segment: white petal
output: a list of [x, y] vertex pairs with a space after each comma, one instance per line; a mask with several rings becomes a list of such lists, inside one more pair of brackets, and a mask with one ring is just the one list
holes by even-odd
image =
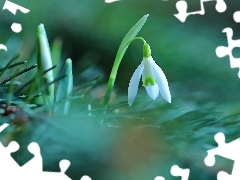
[[145, 82], [145, 79], [151, 77], [153, 78], [154, 76], [152, 68], [153, 68], [152, 65], [152, 58], [150, 57], [148, 58], [143, 58], [143, 61], [142, 62], [144, 66], [144, 69], [142, 74], [143, 82]]
[[168, 82], [165, 75], [160, 67], [156, 64], [154, 60], [152, 60], [153, 70], [155, 78], [159, 88], [161, 94], [164, 99], [170, 103], [171, 103], [171, 95], [169, 89]]
[[138, 66], [138, 67], [133, 74], [133, 76], [131, 78], [128, 89], [128, 102], [129, 106], [131, 106], [136, 96], [138, 89], [139, 83], [144, 67], [142, 63]]
[[159, 88], [157, 84], [156, 84], [152, 86], [150, 86], [150, 85], [145, 87], [148, 94], [151, 99], [154, 100], [158, 97], [159, 93]]

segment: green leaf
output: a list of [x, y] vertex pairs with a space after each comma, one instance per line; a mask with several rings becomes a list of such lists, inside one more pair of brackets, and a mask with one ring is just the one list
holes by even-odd
[[145, 23], [146, 22], [149, 15], [147, 15], [149, 14], [145, 15], [133, 26], [125, 36], [122, 41], [118, 50], [117, 54], [116, 59], [118, 58], [122, 58], [126, 51], [129, 45], [129, 42], [134, 39], [142, 28]]
[[108, 82], [107, 88], [105, 94], [104, 100], [103, 107], [106, 108], [110, 99], [111, 94], [115, 81], [118, 69], [124, 55], [131, 41], [135, 38], [138, 33], [142, 28], [146, 21], [149, 15], [147, 15], [149, 14], [145, 15], [133, 26], [125, 36], [122, 41], [117, 52], [117, 53], [113, 66]]
[[[60, 62], [61, 58], [62, 44], [62, 40], [60, 38], [56, 38], [53, 43], [51, 50], [52, 64], [54, 65], [58, 65], [62, 62]], [[61, 66], [56, 66], [58, 67], [53, 70], [54, 76], [54, 77], [58, 77], [57, 76], [59, 72], [59, 67]]]
[[122, 41], [117, 52], [117, 54], [114, 63], [113, 68], [114, 72], [114, 74], [112, 70], [111, 74], [111, 78], [116, 78], [117, 70], [122, 59], [127, 49], [130, 44], [130, 43], [137, 35], [142, 28], [146, 21], [149, 15], [147, 14], [148, 15], [144, 15], [129, 31], [125, 36]]
[[[46, 70], [52, 67], [52, 63], [51, 54], [48, 41], [47, 35], [43, 24], [40, 24], [38, 27], [37, 38], [38, 36], [38, 53], [37, 57], [38, 73], [40, 73], [40, 74]], [[48, 106], [52, 104], [54, 99], [54, 84], [51, 84], [44, 92], [40, 92], [42, 93], [43, 100], [46, 106]], [[52, 71], [48, 71], [44, 76], [40, 76], [43, 78], [41, 79], [40, 80], [40, 86], [44, 86], [52, 82], [54, 78], [53, 71], [51, 70]]]
[[[55, 66], [52, 67], [46, 70], [42, 73], [37, 72], [32, 79], [31, 79], [25, 83], [14, 92], [15, 95], [19, 93], [19, 92], [25, 88], [30, 85], [30, 87], [28, 89], [28, 96], [26, 102], [31, 103], [37, 103], [33, 100], [35, 99], [30, 99], [36, 95], [34, 94], [41, 92], [41, 90], [43, 91], [45, 89], [50, 85], [46, 84], [44, 85], [40, 87], [39, 88], [40, 80], [44, 78], [41, 77], [43, 76], [48, 72], [54, 69], [55, 68], [57, 67]], [[52, 85], [54, 81], [51, 81], [53, 82], [50, 82]], [[39, 104], [39, 99], [38, 102]]]
[[69, 99], [72, 93], [73, 86], [73, 82], [72, 65], [72, 61], [71, 59], [67, 59], [62, 70], [62, 73], [66, 75], [66, 77], [62, 79], [61, 80], [58, 87], [55, 100], [56, 104], [55, 103], [54, 111], [61, 114], [67, 114], [69, 110], [70, 106], [70, 102]]

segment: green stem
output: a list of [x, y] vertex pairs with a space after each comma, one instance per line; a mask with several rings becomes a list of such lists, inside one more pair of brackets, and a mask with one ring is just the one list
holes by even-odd
[[[105, 94], [103, 106], [105, 108], [107, 108], [109, 101], [111, 96], [112, 90], [113, 89], [117, 74], [118, 69], [123, 57], [122, 55], [120, 58], [116, 57], [112, 68], [108, 82]], [[145, 46], [145, 44], [147, 44], [145, 40], [141, 37], [134, 37], [134, 38], [127, 43], [126, 42], [125, 48], [127, 49], [130, 44], [131, 43], [136, 40], [142, 40]]]

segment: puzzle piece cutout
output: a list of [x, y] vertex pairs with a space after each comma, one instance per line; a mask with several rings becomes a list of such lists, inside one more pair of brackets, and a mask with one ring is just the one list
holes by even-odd
[[[0, 141], [0, 168], [1, 170], [0, 175], [0, 179], [16, 179], [33, 180], [31, 179], [39, 180], [43, 180], [41, 179], [48, 180], [56, 179], [61, 180], [71, 180], [65, 173], [69, 166], [70, 166], [70, 162], [67, 160], [61, 160], [59, 164], [60, 170], [60, 172], [44, 172], [43, 169], [43, 163], [40, 149], [39, 145], [35, 142], [30, 143], [28, 146], [28, 150], [34, 157], [22, 166], [18, 166], [20, 165], [11, 157], [11, 153], [13, 153], [19, 150], [19, 145], [16, 141], [11, 141], [7, 147], [4, 147]], [[0, 132], [1, 132], [6, 128], [7, 128], [9, 124], [4, 124], [0, 126]], [[91, 180], [91, 178], [87, 176], [83, 176], [80, 180]]]
[[235, 22], [240, 23], [240, 11], [236, 11], [233, 15], [233, 18]]
[[[171, 171], [172, 176], [179, 177], [179, 176], [183, 178], [180, 180], [188, 180], [190, 171], [189, 169], [183, 169], [181, 168], [177, 165], [173, 165], [171, 168], [170, 173]], [[165, 178], [161, 176], [159, 176], [154, 179], [155, 180], [165, 180]]]
[[85, 175], [86, 176], [84, 176], [79, 180], [91, 180], [91, 178], [90, 177]]
[[7, 0], [6, 0], [2, 10], [9, 10], [12, 14], [16, 15], [17, 11], [18, 10], [23, 13], [25, 14], [30, 12], [30, 10], [21, 6], [18, 5], [14, 3]]
[[157, 176], [157, 178], [156, 176], [154, 180], [165, 180], [165, 178], [161, 176]]
[[6, 123], [5, 123], [1, 125], [0, 128], [0, 133], [10, 125]]
[[105, 3], [112, 3], [117, 1], [121, 1], [119, 0], [105, 0]]
[[[61, 160], [59, 164], [60, 170], [60, 172], [42, 172], [41, 176], [40, 174], [41, 178], [38, 180], [42, 179], [51, 180], [56, 179], [60, 180], [58, 179], [65, 180], [72, 180], [66, 175], [65, 174], [65, 173], [69, 166], [70, 166], [70, 162], [67, 160]], [[33, 175], [34, 179], [36, 176], [37, 175]]]
[[195, 14], [204, 15], [205, 13], [204, 4], [202, 3], [212, 1], [216, 1], [216, 4], [215, 9], [220, 13], [224, 12], [225, 10], [226, 12], [227, 7], [225, 2], [223, 1], [225, 0], [200, 0], [201, 9], [199, 11], [191, 12], [187, 12], [188, 6], [186, 1], [185, 0], [181, 0], [176, 3], [176, 9], [178, 10], [178, 14], [174, 14], [174, 16], [182, 22], [185, 22], [187, 17], [190, 15], [197, 15]]
[[7, 147], [4, 147], [1, 142], [0, 145], [0, 166], [1, 172], [0, 177], [6, 177], [6, 175], [11, 174], [12, 174], [12, 170], [20, 171], [19, 170], [19, 164], [11, 157], [11, 153], [13, 153], [19, 150], [19, 146], [17, 142], [13, 141], [12, 142], [11, 141]]
[[215, 163], [215, 155], [218, 155], [223, 157], [234, 161], [234, 163], [231, 175], [223, 171], [220, 171], [217, 176], [217, 179], [220, 180], [239, 180], [240, 174], [240, 170], [239, 172], [240, 166], [240, 158], [239, 154], [240, 150], [240, 138], [228, 143], [225, 143], [225, 136], [224, 134], [220, 132], [215, 135], [214, 138], [218, 145], [219, 146], [208, 151], [207, 152], [208, 154], [204, 160], [204, 163], [208, 166], [213, 166]]
[[28, 150], [32, 155], [33, 153], [34, 158], [33, 158], [26, 163], [21, 167], [21, 171], [30, 172], [32, 174], [37, 174], [42, 172], [43, 168], [43, 163], [41, 154], [40, 149], [40, 148], [36, 142], [33, 142], [28, 145]]
[[228, 43], [228, 47], [222, 46], [218, 46], [216, 49], [216, 55], [220, 58], [221, 58], [228, 55], [230, 60], [230, 67], [233, 68], [239, 68], [238, 76], [240, 79], [240, 58], [234, 58], [232, 52], [233, 49], [237, 47], [239, 47], [240, 49], [240, 39], [238, 40], [234, 40], [232, 39], [233, 35], [233, 30], [230, 28], [228, 27], [224, 29], [223, 30], [222, 32], [226, 33]]
[[171, 174], [176, 177], [180, 177], [179, 176], [183, 178], [180, 180], [188, 180], [190, 171], [189, 169], [183, 169], [176, 165], [175, 165], [171, 167]]

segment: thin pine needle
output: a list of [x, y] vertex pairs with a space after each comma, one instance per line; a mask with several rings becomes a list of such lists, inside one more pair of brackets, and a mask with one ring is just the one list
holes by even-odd
[[96, 77], [90, 80], [82, 85], [79, 86], [74, 89], [74, 91], [79, 91], [86, 88], [91, 87], [97, 84], [98, 83], [98, 79], [101, 77], [99, 76]]
[[13, 92], [14, 84], [12, 82], [14, 81], [14, 77], [10, 82], [10, 84], [7, 97], [7, 106], [11, 105], [10, 104], [10, 100], [11, 101], [13, 96]]
[[[36, 80], [36, 78], [40, 78], [39, 77], [35, 77], [25, 83], [14, 92], [14, 95], [18, 94], [18, 93], [31, 84], [32, 82]], [[49, 71], [57, 67], [56, 65], [52, 67], [43, 72], [42, 75], [43, 75]]]
[[12, 81], [11, 83], [7, 83], [2, 85], [0, 85], [0, 87], [8, 87], [12, 84], [15, 86], [19, 86], [23, 84], [19, 81]]
[[0, 82], [0, 85], [2, 85], [12, 80], [12, 79], [17, 77], [33, 69], [37, 67], [37, 65], [33, 65], [28, 68], [24, 69], [17, 73], [15, 73], [15, 74]]
[[9, 67], [10, 67], [12, 62], [19, 58], [21, 54], [19, 53], [15, 55], [15, 57], [14, 55], [12, 59], [10, 59], [5, 67], [1, 69], [0, 74], [0, 78], [2, 76], [7, 69], [9, 69]]
[[[11, 65], [9, 65], [7, 69], [11, 69], [12, 68], [26, 63], [28, 61], [21, 61], [16, 63], [15, 63]], [[5, 70], [5, 66], [4, 68], [0, 68], [0, 72], [4, 71]]]
[[[66, 77], [65, 73], [64, 75], [62, 75], [55, 79], [51, 82], [47, 84], [40, 89], [40, 93], [41, 92], [45, 90], [52, 84], [57, 82]], [[39, 96], [39, 95], [38, 91], [37, 93], [30, 95], [29, 94], [29, 98], [31, 98]]]

